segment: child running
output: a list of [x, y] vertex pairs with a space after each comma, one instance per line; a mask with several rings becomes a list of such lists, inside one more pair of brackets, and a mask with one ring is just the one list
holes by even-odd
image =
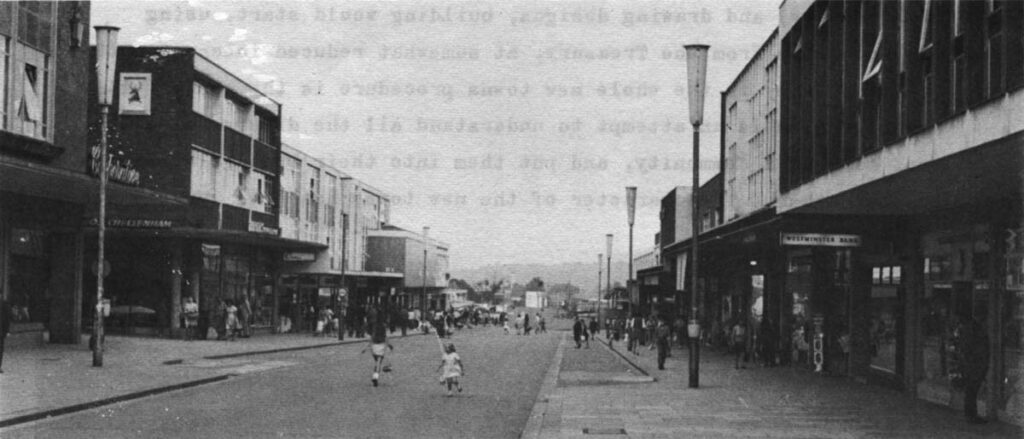
[[394, 348], [387, 340], [385, 327], [382, 323], [374, 326], [370, 342], [360, 353], [361, 354], [370, 349], [373, 357], [374, 365], [374, 369], [371, 382], [374, 387], [378, 386], [381, 372], [390, 372], [385, 367], [385, 355], [387, 349], [394, 350]]
[[460, 384], [459, 377], [463, 375], [463, 365], [459, 356], [456, 352], [455, 344], [449, 343], [445, 348], [445, 353], [442, 358], [441, 363], [437, 369], [442, 370], [442, 375], [440, 380], [442, 385], [447, 384], [447, 396], [453, 396], [453, 385], [461, 393], [463, 389]]

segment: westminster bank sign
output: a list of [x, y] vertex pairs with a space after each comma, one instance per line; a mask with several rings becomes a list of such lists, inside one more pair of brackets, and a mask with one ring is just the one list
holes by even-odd
[[860, 235], [844, 234], [827, 234], [805, 233], [781, 233], [780, 243], [784, 246], [815, 246], [838, 247], [859, 247], [862, 243], [862, 239]]

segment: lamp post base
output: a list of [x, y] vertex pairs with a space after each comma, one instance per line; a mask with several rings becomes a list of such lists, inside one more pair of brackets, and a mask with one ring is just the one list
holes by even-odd
[[699, 388], [699, 364], [700, 344], [698, 338], [690, 338], [689, 347], [689, 373], [688, 380], [689, 378], [688, 386], [691, 388]]

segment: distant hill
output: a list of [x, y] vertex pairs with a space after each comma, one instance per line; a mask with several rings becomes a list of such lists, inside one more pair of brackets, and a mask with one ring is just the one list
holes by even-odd
[[[490, 265], [476, 268], [452, 270], [452, 277], [462, 279], [472, 284], [484, 280], [497, 281], [503, 279], [522, 284], [529, 282], [533, 277], [539, 277], [547, 285], [571, 282], [582, 289], [582, 297], [595, 298], [594, 293], [597, 286], [597, 263], [576, 263], [544, 264], [512, 264]], [[628, 264], [625, 260], [618, 262], [612, 260], [612, 283], [618, 282], [624, 285], [627, 279], [628, 269]], [[601, 286], [604, 290], [607, 275], [603, 266], [601, 272]]]

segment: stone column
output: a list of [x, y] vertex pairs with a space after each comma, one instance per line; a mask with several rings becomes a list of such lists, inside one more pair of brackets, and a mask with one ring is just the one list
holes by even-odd
[[80, 342], [82, 313], [82, 273], [83, 269], [84, 237], [79, 231], [71, 233], [53, 233], [50, 238], [50, 254], [51, 274], [46, 295], [50, 303], [49, 308], [50, 314], [47, 326], [50, 332], [50, 343], [76, 344]]
[[172, 240], [170, 244], [171, 261], [170, 266], [170, 288], [171, 304], [170, 308], [171, 312], [170, 317], [170, 335], [172, 338], [177, 336], [180, 330], [180, 320], [182, 308], [182, 279], [183, 253], [181, 240]]

